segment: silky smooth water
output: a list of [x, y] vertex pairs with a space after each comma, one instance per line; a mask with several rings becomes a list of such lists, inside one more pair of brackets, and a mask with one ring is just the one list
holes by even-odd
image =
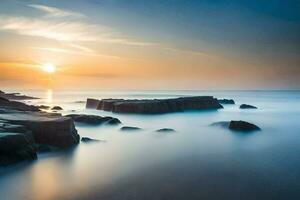
[[[43, 98], [27, 102], [32, 104], [59, 105], [65, 109], [61, 114], [78, 113], [95, 114], [105, 116], [113, 116], [119, 118], [125, 126], [138, 126], [144, 130], [135, 132], [123, 132], [119, 130], [121, 126], [87, 126], [76, 124], [80, 136], [86, 136], [105, 141], [97, 143], [81, 143], [76, 148], [63, 152], [38, 154], [38, 161], [0, 169], [0, 199], [28, 199], [38, 200], [77, 199], [150, 200], [233, 199], [300, 199], [300, 91], [134, 91], [112, 92], [82, 91], [48, 91], [19, 91], [26, 94]], [[219, 98], [232, 98], [236, 101], [236, 105], [224, 105], [225, 108], [217, 111], [199, 111], [154, 115], [118, 114], [103, 111], [87, 110], [84, 103], [75, 103], [88, 97], [97, 98], [130, 98], [134, 99], [157, 98], [168, 98], [191, 95], [212, 95]], [[262, 128], [261, 132], [243, 133], [234, 132], [218, 127], [210, 126], [216, 121], [243, 120], [256, 124]], [[242, 102], [257, 106], [258, 110], [240, 110], [239, 106]], [[154, 131], [161, 128], [173, 128], [177, 131], [173, 133], [158, 133]]]

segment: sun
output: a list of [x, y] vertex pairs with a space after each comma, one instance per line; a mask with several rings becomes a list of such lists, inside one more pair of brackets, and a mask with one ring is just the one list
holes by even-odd
[[50, 63], [49, 63], [42, 65], [43, 72], [44, 71], [51, 74], [55, 72], [56, 70], [56, 66]]

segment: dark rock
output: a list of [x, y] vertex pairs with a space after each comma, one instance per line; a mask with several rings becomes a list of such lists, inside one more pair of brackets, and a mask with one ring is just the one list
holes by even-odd
[[42, 110], [50, 109], [50, 106], [42, 105], [38, 105], [40, 106], [36, 106], [40, 109], [44, 109]]
[[29, 134], [25, 135], [27, 134], [8, 132], [0, 132], [0, 166], [4, 166], [27, 160], [35, 160], [37, 157], [36, 151], [33, 145], [33, 139], [31, 135]]
[[63, 117], [46, 113], [34, 112], [18, 112], [11, 114], [4, 114], [0, 116], [11, 124], [22, 125], [27, 129], [31, 131], [34, 139], [35, 143], [41, 144], [45, 144], [55, 146], [61, 148], [66, 148], [79, 143], [79, 136], [75, 127], [74, 122], [71, 118], [67, 117]]
[[89, 143], [92, 142], [106, 142], [102, 140], [93, 139], [86, 137], [82, 137], [81, 140], [81, 142]]
[[59, 106], [54, 106], [54, 108], [53, 106], [51, 110], [57, 110], [55, 111], [59, 110], [63, 110], [63, 108]]
[[164, 99], [142, 100], [135, 100], [113, 99], [104, 99], [100, 100], [92, 99], [87, 99], [86, 108], [92, 108], [100, 110], [110, 111], [118, 113], [128, 113], [151, 114], [158, 114], [163, 113], [176, 112], [190, 110], [195, 110], [216, 109], [223, 108], [223, 106], [219, 104], [218, 100], [210, 96], [200, 96], [198, 97], [184, 97], [172, 99]]
[[17, 101], [22, 100], [36, 99], [40, 99], [38, 98], [29, 96], [18, 94], [20, 93], [4, 93], [2, 90], [0, 93], [0, 98], [4, 98], [10, 100], [19, 100]]
[[142, 130], [142, 129], [138, 127], [125, 126], [123, 127], [119, 130], [126, 131], [135, 131]]
[[234, 100], [232, 99], [218, 99], [218, 102], [221, 104], [235, 104]]
[[257, 109], [257, 107], [250, 105], [246, 104], [242, 104], [241, 106], [240, 104], [240, 109]]
[[95, 115], [76, 114], [75, 114], [66, 115], [66, 116], [69, 117], [70, 117], [76, 122], [78, 122], [93, 125], [98, 125], [105, 124], [112, 125], [116, 125], [121, 123], [119, 119], [111, 117], [103, 117]]
[[156, 130], [156, 132], [166, 132], [164, 133], [171, 132], [175, 132], [175, 130], [170, 128], [164, 128]]
[[251, 123], [243, 121], [231, 121], [229, 124], [229, 129], [239, 131], [253, 131], [262, 130], [259, 127]]
[[15, 101], [11, 101], [5, 98], [0, 98], [0, 108], [10, 109], [14, 110], [25, 111], [39, 111], [39, 108], [35, 106], [29, 105], [26, 104], [21, 102]]
[[42, 153], [49, 152], [53, 152], [58, 151], [61, 149], [59, 148], [51, 145], [43, 144], [36, 144], [34, 145], [37, 151]]
[[73, 103], [86, 103], [86, 101], [76, 101]]
[[211, 124], [214, 126], [219, 126], [225, 128], [227, 128], [231, 130], [245, 132], [255, 131], [262, 130], [259, 127], [251, 123], [244, 121], [221, 121], [223, 122], [218, 122]]

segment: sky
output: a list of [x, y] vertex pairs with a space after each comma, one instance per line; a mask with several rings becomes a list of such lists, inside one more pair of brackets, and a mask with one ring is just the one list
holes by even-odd
[[[198, 89], [202, 90], [236, 89], [300, 89], [300, 0], [270, 0], [266, 1], [256, 0], [249, 1], [219, 0], [82, 0], [0, 0], [0, 87], [16, 89], [42, 89], [46, 88], [63, 89], [141, 90], [185, 89], [190, 90]], [[43, 70], [43, 66], [50, 63], [56, 67], [55, 73], [49, 74]]]

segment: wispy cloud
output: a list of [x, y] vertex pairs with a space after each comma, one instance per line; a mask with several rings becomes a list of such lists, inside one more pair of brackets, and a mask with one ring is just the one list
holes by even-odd
[[81, 55], [88, 56], [92, 56], [103, 57], [115, 59], [120, 59], [120, 57], [112, 55], [102, 54], [94, 52], [87, 52], [79, 50], [80, 51], [76, 50], [62, 48], [48, 47], [30, 47], [31, 49], [38, 50], [53, 52], [63, 53], [70, 54]]
[[54, 7], [47, 6], [43, 5], [35, 4], [30, 4], [27, 6], [34, 8], [43, 12], [45, 12], [47, 17], [85, 17], [85, 15], [81, 13], [71, 11], [63, 9], [61, 9]]

